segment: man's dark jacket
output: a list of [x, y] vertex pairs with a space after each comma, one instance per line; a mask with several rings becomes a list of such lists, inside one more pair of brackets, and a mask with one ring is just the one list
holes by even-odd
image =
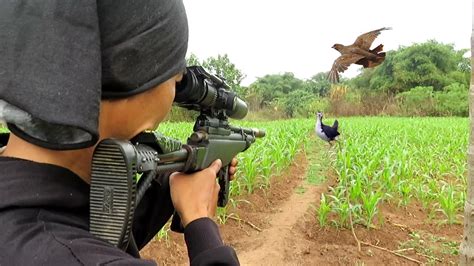
[[[0, 156], [0, 223], [2, 227], [0, 231], [0, 265], [139, 265], [154, 265], [154, 262], [136, 258], [89, 233], [89, 185], [68, 169], [48, 164], [43, 164], [25, 160]], [[223, 245], [216, 224], [206, 217], [191, 222], [185, 229], [184, 233], [191, 265], [237, 265], [238, 261], [233, 248]], [[169, 185], [166, 178], [162, 184], [154, 182], [137, 208], [133, 226], [133, 232], [138, 248], [144, 247], [156, 234], [169, 219], [174, 211], [170, 196]]]

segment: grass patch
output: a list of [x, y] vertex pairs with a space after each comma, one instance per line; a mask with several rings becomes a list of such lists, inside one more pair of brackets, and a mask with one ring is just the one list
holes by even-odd
[[301, 185], [297, 187], [296, 186], [295, 193], [300, 194], [304, 194], [307, 190], [307, 188], [305, 186]]
[[415, 253], [420, 254], [427, 258], [428, 265], [433, 265], [438, 263], [449, 264], [455, 264], [455, 262], [449, 261], [443, 261], [441, 257], [444, 254], [456, 256], [460, 255], [459, 254], [459, 247], [460, 243], [456, 241], [450, 240], [444, 237], [437, 236], [426, 232], [418, 231], [414, 231], [409, 234], [410, 238], [407, 241], [400, 243], [399, 248], [402, 249], [413, 249]]
[[317, 185], [325, 182], [327, 178], [326, 175], [327, 170], [330, 166], [331, 160], [332, 160], [330, 154], [332, 149], [322, 141], [312, 136], [310, 140], [307, 143], [306, 154], [308, 161], [309, 165], [308, 170], [306, 176], [306, 183], [313, 185]]

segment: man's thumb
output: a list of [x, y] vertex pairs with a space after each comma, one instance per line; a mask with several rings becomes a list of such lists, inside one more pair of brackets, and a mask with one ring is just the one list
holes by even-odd
[[217, 174], [221, 168], [222, 166], [222, 161], [219, 159], [216, 160], [211, 164], [209, 168], [212, 168], [215, 172]]

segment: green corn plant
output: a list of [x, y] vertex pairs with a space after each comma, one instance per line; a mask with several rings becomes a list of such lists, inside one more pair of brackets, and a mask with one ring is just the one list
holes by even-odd
[[372, 221], [378, 211], [377, 206], [380, 201], [381, 201], [382, 197], [381, 193], [377, 192], [371, 192], [369, 193], [363, 193], [361, 194], [362, 204], [362, 208], [365, 215], [366, 227], [369, 228], [372, 226]]
[[456, 192], [453, 186], [448, 184], [444, 184], [442, 188], [440, 193], [437, 198], [437, 211], [442, 213], [446, 218], [446, 222], [449, 224], [453, 224], [457, 222], [457, 215], [462, 204], [461, 200], [457, 197]]
[[256, 179], [257, 175], [257, 166], [255, 163], [254, 159], [250, 157], [246, 157], [238, 164], [241, 164], [243, 168], [244, 168], [243, 173], [239, 179], [238, 178], [239, 182], [243, 182], [246, 189], [248, 193], [252, 193], [255, 188]]
[[351, 182], [352, 184], [349, 189], [349, 196], [350, 200], [355, 202], [356, 201], [360, 198], [363, 193], [364, 185], [361, 178], [357, 178]]
[[334, 209], [335, 212], [338, 216], [339, 217], [338, 222], [341, 227], [350, 228], [350, 218], [349, 220], [351, 209], [351, 205], [346, 201], [342, 201], [335, 204]]
[[317, 214], [320, 227], [322, 228], [326, 226], [328, 221], [328, 216], [331, 211], [331, 206], [326, 197], [324, 193], [321, 194], [319, 209], [318, 207], [317, 210]]
[[401, 198], [399, 202], [399, 205], [406, 206], [408, 205], [412, 196], [412, 186], [407, 180], [403, 180], [399, 182], [397, 186], [399, 195], [401, 196]]
[[[226, 224], [227, 220], [229, 216], [228, 211], [228, 207], [229, 205], [224, 206], [226, 207], [218, 207], [216, 210], [216, 215], [217, 219], [220, 224]], [[229, 201], [231, 200], [230, 198]]]
[[421, 184], [418, 186], [414, 186], [415, 193], [418, 200], [419, 199], [421, 201], [423, 209], [426, 210], [428, 210], [435, 196], [431, 193], [426, 184]]
[[164, 241], [167, 247], [171, 246], [170, 245], [170, 239], [169, 232], [171, 231], [170, 227], [170, 223], [166, 223], [155, 236], [155, 239], [161, 242]]

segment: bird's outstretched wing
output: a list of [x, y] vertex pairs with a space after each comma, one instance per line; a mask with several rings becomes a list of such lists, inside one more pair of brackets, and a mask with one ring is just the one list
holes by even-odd
[[348, 69], [348, 67], [352, 64], [365, 57], [363, 55], [355, 54], [344, 54], [339, 57], [335, 60], [331, 69], [328, 75], [328, 80], [333, 83], [339, 82], [339, 76], [338, 72], [343, 72]]
[[375, 39], [376, 39], [379, 34], [380, 36], [380, 32], [384, 30], [390, 30], [393, 28], [388, 27], [384, 27], [382, 28], [365, 33], [358, 36], [356, 40], [353, 44], [354, 45], [360, 47], [361, 49], [368, 50], [370, 49], [370, 47]]

